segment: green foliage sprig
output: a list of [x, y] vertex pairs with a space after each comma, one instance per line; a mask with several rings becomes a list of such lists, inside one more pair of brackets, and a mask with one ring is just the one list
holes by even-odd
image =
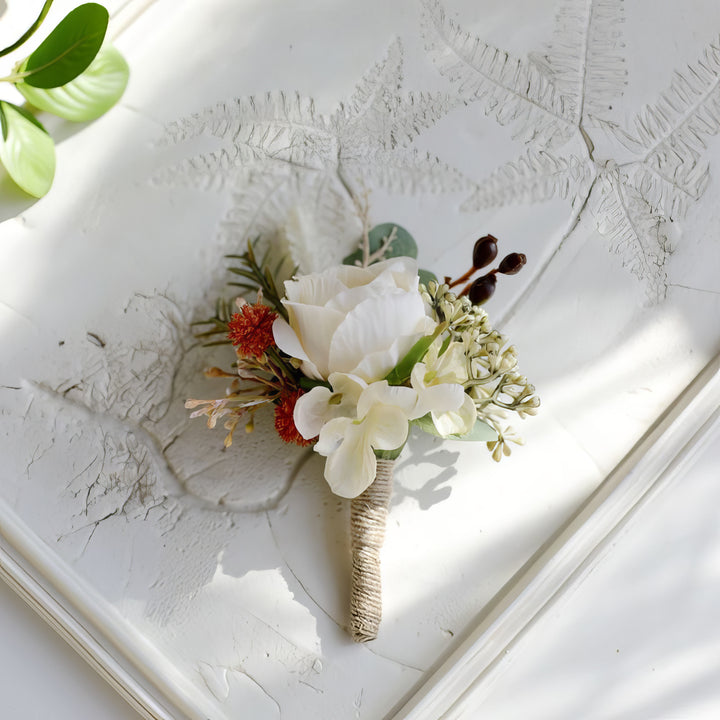
[[[36, 50], [15, 65], [10, 75], [0, 78], [0, 82], [12, 83], [32, 107], [75, 122], [85, 122], [98, 118], [113, 106], [123, 94], [129, 77], [129, 66], [116, 48], [104, 44], [109, 18], [107, 9], [96, 3], [85, 3], [69, 12], [39, 46]], [[41, 123], [26, 109], [3, 99], [0, 103], [0, 160], [13, 181], [33, 197], [42, 197], [50, 190], [55, 174], [55, 150], [53, 141]], [[1, 58], [23, 46], [37, 30], [45, 19], [54, 0], [45, 0], [39, 15], [31, 26], [19, 39], [0, 51]]]
[[[234, 275], [244, 279], [240, 281], [229, 281], [227, 285], [245, 292], [259, 292], [264, 301], [286, 320], [288, 319], [288, 312], [281, 301], [281, 296], [275, 280], [276, 269], [271, 268], [268, 259], [268, 252], [259, 261], [256, 255], [256, 246], [260, 238], [248, 242], [246, 252], [241, 254], [231, 254], [224, 256], [228, 259], [241, 261], [236, 265], [228, 267], [228, 271]], [[193, 322], [194, 327], [207, 328], [194, 333], [196, 338], [203, 340], [204, 346], [231, 344], [227, 336], [231, 318], [237, 309], [234, 302], [220, 297], [216, 302], [215, 315], [205, 320]]]

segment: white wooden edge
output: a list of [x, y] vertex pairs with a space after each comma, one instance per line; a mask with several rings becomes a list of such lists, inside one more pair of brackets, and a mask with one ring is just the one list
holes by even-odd
[[100, 641], [88, 624], [81, 621], [76, 610], [68, 609], [56, 590], [49, 590], [45, 582], [41, 582], [26, 561], [19, 556], [4, 537], [0, 537], [0, 577], [105, 680], [146, 720], [177, 720], [182, 717], [177, 709], [171, 708], [165, 700], [159, 700], [132, 672], [120, 659], [120, 654], [109, 651], [105, 642]]
[[480, 617], [478, 624], [444, 662], [407, 698], [388, 716], [396, 720], [434, 720], [465, 717], [463, 710], [470, 693], [476, 708], [479, 700], [488, 690], [503, 658], [551, 606], [571, 589], [595, 564], [614, 536], [639, 509], [690, 462], [703, 439], [720, 418], [720, 355], [717, 355], [700, 373], [644, 435], [576, 514], [519, 572]]

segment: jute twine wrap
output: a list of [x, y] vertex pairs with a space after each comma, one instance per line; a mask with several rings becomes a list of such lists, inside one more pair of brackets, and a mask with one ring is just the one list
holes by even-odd
[[351, 502], [352, 584], [351, 599], [351, 635], [356, 642], [366, 642], [376, 638], [382, 614], [382, 602], [380, 552], [384, 539], [387, 513], [392, 489], [394, 460], [377, 459], [376, 479], [364, 492]]

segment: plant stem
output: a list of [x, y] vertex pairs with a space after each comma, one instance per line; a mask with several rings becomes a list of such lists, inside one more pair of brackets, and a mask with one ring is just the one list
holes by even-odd
[[[39, 15], [35, 21], [25, 33], [17, 40], [12, 44], [4, 49], [0, 50], [0, 58], [10, 53], [25, 43], [35, 32], [40, 26], [47, 15], [54, 0], [46, 0]], [[0, 80], [13, 82], [13, 80], [6, 78], [2, 78]]]

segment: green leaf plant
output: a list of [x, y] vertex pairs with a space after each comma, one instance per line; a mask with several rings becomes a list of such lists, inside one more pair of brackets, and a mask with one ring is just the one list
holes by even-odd
[[[16, 63], [11, 74], [0, 79], [13, 85], [33, 109], [44, 111], [74, 122], [86, 122], [100, 117], [120, 99], [128, 82], [129, 68], [121, 53], [112, 46], [104, 43], [109, 18], [107, 9], [96, 3], [85, 3], [70, 11], [30, 55]], [[28, 194], [40, 198], [48, 192], [52, 184], [55, 171], [55, 150], [53, 141], [47, 131], [28, 109], [4, 100], [0, 102], [0, 160], [13, 181]], [[0, 57], [6, 56], [18, 49], [32, 36], [45, 20], [53, 0], [45, 0], [39, 15], [27, 31], [13, 43], [0, 51]]]
[[[411, 234], [404, 228], [394, 223], [385, 223], [374, 226], [367, 234], [367, 247], [371, 264], [382, 259], [404, 256], [417, 258], [417, 245]], [[362, 245], [342, 260], [344, 265], [361, 265], [363, 260], [363, 250]], [[426, 284], [431, 280], [437, 281], [437, 277], [430, 271], [419, 269], [419, 278], [421, 283]]]

